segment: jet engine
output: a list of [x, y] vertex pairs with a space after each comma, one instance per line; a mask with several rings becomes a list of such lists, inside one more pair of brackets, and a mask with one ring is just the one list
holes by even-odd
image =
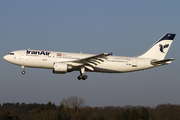
[[65, 74], [67, 72], [71, 72], [73, 68], [73, 66], [66, 63], [60, 63], [56, 62], [55, 64], [54, 62], [53, 73], [60, 74]]

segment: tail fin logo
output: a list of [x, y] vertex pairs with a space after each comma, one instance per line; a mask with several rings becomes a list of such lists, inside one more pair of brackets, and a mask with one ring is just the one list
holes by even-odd
[[163, 54], [164, 53], [163, 49], [164, 51], [164, 48], [168, 48], [169, 46], [169, 44], [164, 45], [164, 46], [161, 44], [159, 44], [160, 50]]

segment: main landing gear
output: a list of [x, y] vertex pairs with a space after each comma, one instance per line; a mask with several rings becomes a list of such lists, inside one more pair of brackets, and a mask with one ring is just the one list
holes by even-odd
[[78, 80], [82, 80], [80, 79], [85, 80], [89, 77], [83, 73], [85, 73], [85, 67], [83, 66], [81, 66], [80, 71], [80, 75], [78, 76]]
[[78, 80], [82, 80], [80, 79], [85, 80], [87, 79], [87, 75], [79, 75], [78, 78]]
[[23, 71], [22, 72], [23, 76], [26, 72], [25, 71], [25, 67], [23, 65], [22, 67]]

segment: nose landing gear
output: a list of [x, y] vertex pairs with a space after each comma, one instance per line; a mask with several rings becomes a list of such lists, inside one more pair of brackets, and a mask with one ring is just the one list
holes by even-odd
[[25, 71], [25, 67], [23, 65], [22, 67], [23, 71], [22, 72], [23, 76], [26, 72]]
[[22, 71], [23, 76], [26, 72], [24, 71]]

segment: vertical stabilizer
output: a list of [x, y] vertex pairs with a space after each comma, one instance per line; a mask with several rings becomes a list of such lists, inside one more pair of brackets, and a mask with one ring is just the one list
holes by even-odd
[[172, 43], [175, 36], [175, 34], [166, 33], [168, 34], [166, 34], [151, 47], [148, 51], [143, 54], [137, 57], [140, 58], [150, 58], [158, 60], [163, 60], [165, 57]]

